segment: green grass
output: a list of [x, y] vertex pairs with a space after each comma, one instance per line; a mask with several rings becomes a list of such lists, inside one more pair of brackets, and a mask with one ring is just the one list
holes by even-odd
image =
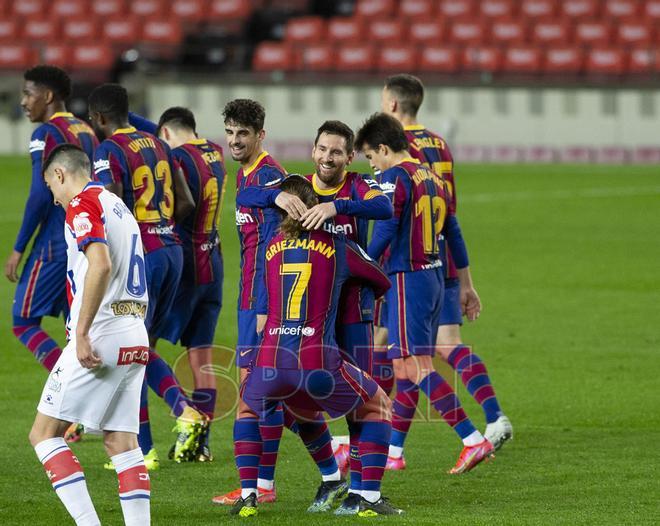
[[[460, 443], [444, 423], [422, 421], [413, 425], [406, 448], [407, 471], [386, 474], [383, 491], [408, 512], [405, 519], [389, 520], [398, 524], [659, 524], [657, 484], [660, 474], [656, 445], [660, 440], [658, 330], [660, 235], [660, 175], [656, 167], [470, 165], [458, 167], [459, 216], [470, 250], [473, 275], [485, 308], [479, 321], [464, 328], [464, 340], [473, 345], [487, 365], [501, 403], [514, 424], [516, 437], [491, 462], [462, 477], [445, 475], [459, 453]], [[11, 334], [12, 283], [0, 280], [2, 355], [0, 383], [4, 434], [0, 446], [0, 524], [70, 524], [70, 519], [52, 490], [26, 438], [46, 374]], [[230, 415], [214, 424], [212, 443], [217, 462], [207, 465], [175, 465], [165, 459], [160, 470], [152, 474], [152, 515], [154, 524], [208, 525], [227, 520], [227, 510], [210, 506], [212, 495], [234, 488], [237, 481], [232, 452]], [[340, 524], [354, 520], [310, 516], [303, 512], [315, 492], [318, 476], [298, 439], [285, 432], [277, 471], [278, 503], [261, 507], [256, 524]], [[225, 302], [216, 336], [217, 346], [231, 349], [236, 338], [235, 317], [239, 257], [232, 210], [234, 186], [233, 177], [228, 182], [222, 221], [222, 239], [225, 258]], [[85, 469], [89, 488], [104, 524], [122, 524], [114, 473], [101, 469], [105, 457], [99, 437], [87, 437], [73, 448]], [[0, 158], [0, 247], [8, 255], [19, 223], [28, 186], [27, 158]], [[164, 458], [173, 439], [167, 407], [151, 394], [151, 413], [156, 446]], [[458, 392], [468, 412], [482, 428], [484, 415], [461, 386]], [[164, 344], [161, 352], [171, 363], [181, 356], [181, 350]], [[232, 385], [225, 383], [227, 395], [218, 408], [231, 415]], [[48, 319], [46, 326], [62, 342], [62, 322]], [[218, 349], [218, 364], [230, 363], [230, 353]], [[308, 171], [310, 166], [284, 163], [290, 171]], [[177, 368], [184, 382], [190, 382], [182, 360]], [[338, 434], [345, 434], [344, 423], [332, 424]]]

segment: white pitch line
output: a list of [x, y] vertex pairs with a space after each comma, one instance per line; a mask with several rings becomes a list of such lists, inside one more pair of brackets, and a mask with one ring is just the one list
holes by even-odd
[[459, 202], [478, 203], [516, 201], [526, 201], [585, 198], [622, 197], [656, 195], [660, 194], [660, 186], [647, 186], [645, 187], [634, 187], [630, 188], [622, 187], [602, 187], [567, 190], [550, 190], [546, 192], [532, 191], [519, 191], [507, 193], [502, 192], [492, 193], [480, 193], [463, 195], [459, 195]]

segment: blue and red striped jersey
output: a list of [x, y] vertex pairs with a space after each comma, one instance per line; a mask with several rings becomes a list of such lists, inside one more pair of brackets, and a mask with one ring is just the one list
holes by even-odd
[[123, 185], [123, 193], [121, 197], [134, 216], [139, 225], [145, 252], [149, 252], [165, 246], [181, 244], [175, 231], [173, 171], [178, 168], [173, 159], [170, 148], [162, 141], [153, 135], [129, 127], [116, 130], [114, 134], [102, 142], [96, 150], [94, 165], [94, 180], [104, 184], [119, 183]]
[[342, 236], [335, 236], [322, 230], [301, 233], [300, 238], [288, 239], [280, 232], [271, 241], [265, 250], [266, 282], [268, 297], [268, 311], [264, 334], [256, 359], [256, 366], [289, 369], [333, 369], [340, 365], [341, 359], [335, 338], [335, 322], [342, 286], [349, 278], [357, 279], [374, 290], [374, 294], [379, 298], [390, 286], [390, 281], [379, 266], [356, 244]]
[[66, 112], [60, 112], [54, 114], [48, 121], [38, 126], [32, 134], [29, 149], [32, 165], [32, 176], [29, 196], [26, 204], [22, 222], [14, 247], [17, 252], [24, 252], [38, 226], [39, 230], [31, 249], [42, 259], [49, 259], [65, 260], [67, 247], [63, 234], [65, 213], [61, 207], [54, 204], [53, 196], [44, 181], [42, 171], [43, 164], [55, 147], [61, 144], [68, 143], [81, 147], [92, 161], [98, 141], [91, 127], [83, 121]]
[[218, 145], [205, 139], [196, 139], [173, 149], [172, 154], [175, 161], [181, 168], [196, 204], [195, 211], [175, 228], [182, 242], [184, 250], [184, 273], [192, 273], [195, 284], [206, 284], [214, 281], [213, 268], [211, 258], [212, 253], [220, 244], [218, 224], [226, 183], [226, 173], [222, 148]]

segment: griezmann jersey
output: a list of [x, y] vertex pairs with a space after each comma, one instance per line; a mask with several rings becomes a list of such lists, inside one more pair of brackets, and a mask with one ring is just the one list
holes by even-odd
[[[427, 166], [437, 174], [442, 176], [448, 189], [452, 214], [456, 214], [456, 195], [454, 179], [454, 162], [449, 147], [442, 137], [430, 131], [421, 125], [411, 125], [404, 128], [406, 136], [410, 144], [409, 151], [411, 156]], [[455, 265], [448, 247], [446, 253], [447, 261], [446, 278], [453, 279], [458, 277]]]
[[84, 254], [89, 244], [97, 242], [108, 245], [112, 266], [111, 277], [90, 331], [91, 338], [110, 333], [115, 333], [130, 329], [133, 325], [142, 323], [147, 311], [148, 300], [144, 256], [139, 227], [130, 211], [121, 199], [98, 183], [90, 183], [67, 206], [64, 233], [67, 246], [67, 280], [70, 312], [66, 327], [69, 335], [75, 335], [81, 305], [88, 262]]
[[140, 228], [145, 251], [149, 252], [165, 246], [181, 244], [174, 230], [174, 193], [172, 172], [176, 168], [169, 147], [162, 141], [149, 133], [138, 131], [132, 127], [115, 130], [114, 134], [99, 145], [94, 156], [94, 179], [106, 185], [114, 183], [122, 183], [123, 191], [122, 199], [133, 214]]
[[213, 275], [212, 255], [214, 250], [220, 247], [220, 240], [218, 230], [218, 222], [225, 190], [226, 176], [222, 148], [213, 142], [202, 139], [196, 139], [171, 150], [174, 161], [181, 167], [196, 204], [195, 211], [176, 227], [176, 231], [181, 239], [184, 250], [184, 273], [195, 276], [192, 282], [198, 285], [212, 283], [218, 276]]
[[[392, 217], [392, 205], [375, 180], [355, 172], [346, 172], [343, 180], [337, 188], [323, 189], [319, 188], [316, 174], [305, 176], [312, 183], [321, 203], [334, 201], [338, 214], [323, 225], [323, 229], [333, 234], [342, 234], [365, 250], [367, 249], [369, 219], [388, 219]], [[374, 298], [372, 288], [362, 286], [363, 282], [349, 279], [343, 288], [339, 305], [338, 321], [343, 324], [361, 323], [373, 320]]]
[[381, 296], [390, 286], [390, 281], [379, 266], [357, 245], [343, 236], [334, 236], [323, 230], [302, 233], [298, 239], [286, 239], [282, 233], [276, 234], [265, 250], [266, 282], [268, 297], [268, 313], [262, 341], [257, 354], [256, 365], [262, 367], [289, 369], [322, 369], [331, 370], [340, 366], [342, 361], [335, 339], [335, 329], [336, 317], [342, 285], [350, 278], [357, 278], [373, 289], [376, 296]]
[[404, 272], [436, 268], [442, 266], [442, 258], [444, 254], [444, 245], [442, 233], [449, 206], [449, 200], [443, 178], [413, 158], [406, 158], [399, 164], [383, 172], [381, 176], [381, 187], [386, 195], [391, 197], [394, 208], [394, 217], [390, 220], [376, 222], [368, 252], [372, 258], [377, 259], [382, 255], [387, 247], [391, 248], [387, 269], [389, 273]]
[[29, 149], [32, 165], [32, 178], [30, 192], [25, 208], [23, 220], [14, 247], [16, 251], [23, 253], [38, 226], [39, 232], [35, 239], [32, 250], [40, 259], [65, 261], [66, 257], [66, 243], [62, 234], [65, 214], [63, 208], [54, 204], [53, 196], [44, 181], [42, 171], [43, 164], [55, 147], [61, 144], [67, 143], [82, 147], [92, 163], [95, 148], [99, 145], [91, 126], [67, 112], [60, 112], [54, 114], [48, 121], [38, 126], [32, 134]]
[[[236, 205], [236, 222], [241, 250], [241, 275], [239, 289], [238, 306], [239, 310], [257, 309], [259, 314], [266, 313], [267, 298], [264, 283], [264, 275], [265, 253], [266, 246], [275, 234], [280, 222], [280, 217], [276, 208], [253, 208]], [[250, 167], [244, 169], [240, 167], [237, 173], [237, 195], [247, 188], [254, 187], [269, 188], [279, 183], [286, 174], [286, 170], [264, 150]]]

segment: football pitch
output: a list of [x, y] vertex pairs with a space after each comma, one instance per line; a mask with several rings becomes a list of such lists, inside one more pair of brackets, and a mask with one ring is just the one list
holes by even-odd
[[[375, 519], [396, 524], [660, 524], [658, 499], [660, 424], [659, 354], [660, 336], [660, 172], [657, 166], [466, 165], [457, 167], [458, 213], [470, 253], [472, 273], [485, 308], [479, 320], [463, 328], [464, 338], [486, 363], [501, 405], [514, 424], [515, 439], [503, 447], [494, 460], [463, 476], [447, 475], [461, 449], [454, 433], [422, 406], [406, 443], [407, 470], [385, 474], [382, 492], [407, 513], [403, 517]], [[215, 463], [176, 465], [165, 457], [175, 438], [166, 405], [150, 392], [150, 411], [155, 444], [161, 458], [161, 469], [152, 473], [152, 524], [203, 526], [231, 520], [227, 508], [211, 506], [211, 496], [236, 488], [238, 479], [233, 459], [231, 435], [235, 386], [230, 351], [236, 339], [236, 300], [239, 269], [238, 242], [234, 222], [235, 166], [231, 164], [220, 225], [225, 265], [224, 304], [216, 335], [216, 367], [222, 386], [211, 442]], [[0, 437], [0, 525], [72, 524], [52, 489], [27, 439], [46, 373], [11, 333], [11, 304], [15, 285], [0, 279], [0, 382], [2, 426]], [[268, 524], [343, 524], [370, 520], [304, 513], [313, 498], [320, 479], [300, 440], [285, 430], [276, 474], [278, 502], [261, 506], [253, 522]], [[103, 524], [123, 525], [115, 472], [102, 469], [105, 458], [100, 436], [88, 436], [72, 447], [85, 470], [88, 486]], [[29, 187], [29, 160], [25, 157], [0, 157], [0, 254], [4, 260], [11, 251]], [[180, 348], [160, 344], [161, 355], [176, 366], [184, 384], [191, 385]], [[483, 430], [483, 413], [460, 384], [458, 394], [472, 420]], [[45, 326], [63, 345], [62, 320], [46, 319]], [[310, 163], [283, 163], [290, 172], [312, 170]], [[339, 420], [331, 425], [335, 434], [346, 435], [346, 425]]]

